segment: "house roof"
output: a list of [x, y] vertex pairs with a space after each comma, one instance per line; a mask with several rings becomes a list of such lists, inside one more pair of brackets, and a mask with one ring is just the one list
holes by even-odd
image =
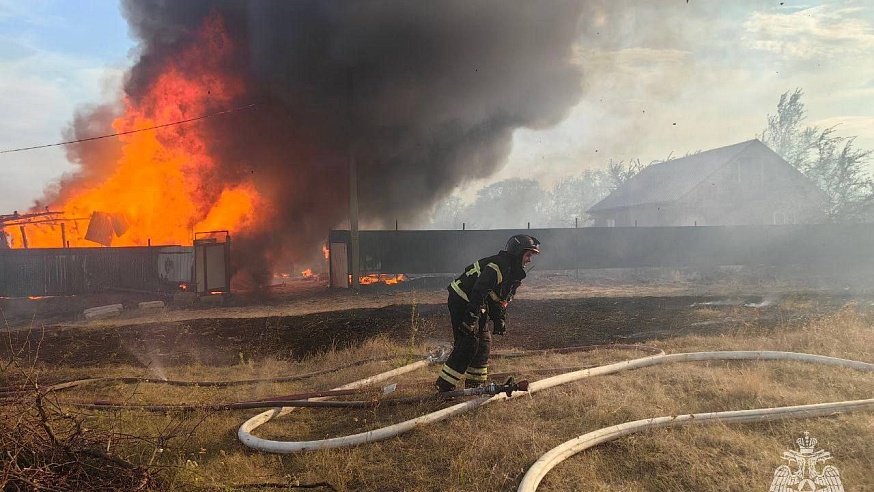
[[681, 198], [719, 169], [732, 162], [747, 151], [766, 151], [773, 154], [773, 151], [757, 139], [743, 142], [648, 166], [623, 184], [613, 192], [590, 208], [588, 212], [595, 212], [638, 205], [673, 202]]

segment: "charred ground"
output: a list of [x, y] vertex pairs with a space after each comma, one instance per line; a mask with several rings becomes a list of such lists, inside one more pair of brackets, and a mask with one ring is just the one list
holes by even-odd
[[[121, 318], [94, 322], [78, 321], [56, 309], [10, 324], [0, 350], [3, 356], [74, 367], [96, 367], [104, 364], [159, 365], [163, 367], [196, 363], [215, 366], [225, 366], [265, 358], [296, 360], [335, 348], [345, 348], [375, 337], [385, 337], [403, 344], [424, 343], [428, 345], [452, 342], [445, 304], [446, 291], [436, 281], [433, 285], [364, 287], [359, 294], [332, 290], [317, 284], [282, 290], [268, 296], [242, 296], [215, 300], [200, 306], [173, 304], [160, 313], [140, 314], [133, 310]], [[687, 286], [639, 286], [596, 285], [566, 280], [538, 290], [537, 285], [517, 298], [509, 310], [509, 335], [495, 339], [495, 350], [540, 349], [611, 343], [636, 343], [689, 334], [715, 335], [737, 331], [758, 332], [810, 318], [829, 315], [852, 301], [865, 308], [872, 306], [867, 296], [847, 292], [791, 290], [744, 295], [711, 293], [697, 294]], [[139, 297], [114, 294], [111, 299], [106, 297], [62, 301], [76, 305], [118, 301], [134, 307]]]

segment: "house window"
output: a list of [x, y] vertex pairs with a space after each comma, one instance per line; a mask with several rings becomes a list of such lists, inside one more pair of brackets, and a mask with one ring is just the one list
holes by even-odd
[[606, 219], [606, 227], [615, 227], [615, 219]]

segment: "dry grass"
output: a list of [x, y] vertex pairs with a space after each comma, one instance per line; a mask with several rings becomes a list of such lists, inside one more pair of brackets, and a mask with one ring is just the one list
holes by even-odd
[[[262, 454], [243, 447], [236, 439], [237, 426], [260, 410], [209, 412], [94, 411], [69, 406], [68, 401], [105, 399], [135, 403], [210, 403], [245, 400], [334, 387], [404, 364], [426, 349], [417, 344], [400, 346], [381, 340], [350, 350], [334, 350], [299, 362], [245, 361], [231, 368], [192, 366], [173, 368], [100, 367], [90, 370], [22, 368], [32, 378], [55, 381], [98, 375], [153, 377], [159, 371], [174, 380], [234, 380], [303, 374], [378, 357], [396, 357], [392, 360], [368, 362], [298, 381], [217, 388], [183, 388], [154, 384], [96, 384], [50, 395], [48, 408], [59, 408], [93, 434], [103, 453], [148, 468], [162, 479], [153, 485], [167, 490], [239, 490], [243, 484], [312, 484], [326, 482], [338, 491], [514, 491], [528, 467], [543, 453], [569, 439], [605, 426], [648, 417], [869, 398], [874, 375], [846, 369], [791, 362], [706, 362], [665, 365], [584, 380], [476, 410], [382, 442], [351, 448], [287, 455]], [[785, 450], [794, 449], [794, 441], [806, 430], [819, 440], [819, 446], [831, 452], [847, 490], [874, 491], [874, 414], [862, 413], [828, 418], [731, 425], [720, 424], [649, 431], [607, 443], [569, 459], [552, 471], [540, 486], [542, 491], [766, 490]], [[763, 333], [743, 327], [728, 335], [710, 337], [690, 336], [657, 343], [668, 353], [714, 350], [780, 350], [804, 352], [874, 362], [874, 330], [870, 316], [849, 305], [835, 315]], [[307, 440], [351, 434], [405, 420], [438, 408], [433, 402], [409, 406], [354, 410], [299, 409], [258, 429], [258, 436], [289, 440]], [[586, 353], [556, 354], [495, 360], [491, 371], [524, 375], [541, 369], [595, 366], [641, 355], [629, 352], [599, 351]], [[436, 374], [437, 366], [403, 377], [402, 394], [422, 394]], [[24, 401], [1, 410], [8, 420], [27, 407]], [[786, 310], [800, 309], [797, 300], [785, 299]], [[6, 368], [5, 377], [13, 376], [13, 368]]]

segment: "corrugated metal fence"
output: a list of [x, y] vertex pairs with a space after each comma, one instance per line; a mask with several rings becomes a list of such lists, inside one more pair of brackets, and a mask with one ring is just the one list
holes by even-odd
[[[602, 228], [510, 230], [428, 231], [359, 231], [361, 273], [412, 274], [455, 274], [474, 260], [498, 252], [513, 233], [530, 233], [541, 240], [543, 253], [536, 261], [536, 270], [560, 270], [651, 267], [708, 267], [739, 265], [800, 268], [813, 273], [851, 273], [855, 275], [874, 274], [874, 224], [851, 225], [796, 225], [774, 226]], [[111, 288], [154, 292], [172, 290], [180, 282], [193, 282], [194, 256], [193, 247], [171, 246], [149, 247], [0, 250], [0, 297], [81, 294]], [[330, 231], [330, 243], [349, 243], [350, 231]]]
[[[502, 249], [508, 238], [515, 233], [530, 233], [541, 241], [543, 254], [535, 261], [537, 270], [558, 270], [657, 267], [711, 267], [731, 265], [743, 265], [803, 268], [815, 273], [834, 272], [874, 272], [874, 224], [827, 225], [744, 226], [718, 227], [650, 227], [507, 230], [430, 231], [360, 231], [360, 262], [362, 273], [415, 274], [457, 273], [473, 260], [493, 254]], [[349, 243], [350, 231], [330, 231], [330, 243]]]
[[12, 250], [0, 249], [0, 296], [9, 297], [81, 294], [107, 289], [125, 289], [148, 292], [171, 291], [177, 287], [179, 282], [191, 282], [193, 278], [194, 257], [193, 248], [178, 246], [156, 246], [152, 247], [45, 249]]

